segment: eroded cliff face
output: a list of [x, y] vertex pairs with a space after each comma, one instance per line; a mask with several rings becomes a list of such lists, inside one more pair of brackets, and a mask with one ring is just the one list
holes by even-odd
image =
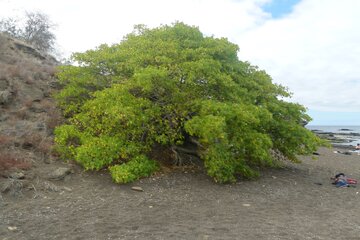
[[18, 40], [9, 37], [0, 33], [0, 176], [7, 178], [12, 172], [24, 171], [34, 168], [38, 162], [51, 160], [51, 148], [53, 139], [52, 134], [53, 129], [61, 120], [60, 114], [55, 105], [51, 96], [58, 86], [55, 76], [57, 62], [55, 58], [40, 52], [29, 45]]

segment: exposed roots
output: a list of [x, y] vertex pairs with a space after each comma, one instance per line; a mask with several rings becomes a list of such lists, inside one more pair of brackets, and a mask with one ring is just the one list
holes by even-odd
[[[174, 164], [178, 166], [182, 166], [187, 162], [190, 161], [190, 163], [194, 163], [192, 161], [192, 156], [196, 157], [198, 159], [201, 157], [196, 149], [191, 149], [183, 147], [177, 146], [172, 146], [171, 149], [174, 155]], [[186, 158], [186, 161], [185, 160]]]

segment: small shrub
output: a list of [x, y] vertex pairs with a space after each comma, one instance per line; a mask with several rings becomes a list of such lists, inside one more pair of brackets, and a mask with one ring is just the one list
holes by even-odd
[[33, 85], [35, 82], [31, 75], [24, 77], [24, 82], [28, 85]]
[[33, 104], [33, 100], [29, 99], [28, 99], [24, 101], [23, 105], [28, 108], [31, 108]]
[[44, 155], [46, 155], [51, 154], [53, 145], [53, 142], [50, 140], [44, 140], [38, 145], [36, 150]]
[[25, 83], [30, 85], [34, 83], [34, 78], [32, 76], [31, 70], [30, 70], [24, 66], [23, 65], [23, 69], [22, 67], [20, 71], [19, 69], [19, 75], [18, 77], [24, 80]]
[[51, 101], [47, 99], [44, 99], [40, 101], [40, 106], [44, 109], [48, 111], [52, 110], [54, 108], [55, 104], [51, 102]]
[[46, 65], [42, 67], [42, 71], [47, 73], [52, 77], [54, 77], [57, 72], [57, 68], [54, 66], [50, 65]]
[[41, 142], [42, 142], [43, 138], [40, 134], [32, 133], [28, 134], [25, 134], [22, 138], [22, 147], [25, 149], [37, 148]]
[[13, 97], [18, 96], [18, 94], [20, 90], [20, 88], [19, 83], [13, 83], [11, 87], [11, 91], [13, 95]]
[[159, 169], [159, 168], [156, 162], [149, 159], [146, 156], [142, 155], [138, 155], [138, 156], [134, 158], [128, 162], [120, 165], [116, 165], [109, 167], [110, 172], [113, 179], [116, 183], [127, 183], [132, 182], [142, 177], [147, 177]]
[[11, 78], [19, 77], [20, 75], [20, 70], [19, 66], [15, 65], [9, 65], [6, 71], [7, 71], [7, 72]]
[[58, 126], [63, 123], [63, 118], [60, 113], [59, 110], [55, 109], [51, 109], [49, 110], [48, 111], [48, 118], [47, 118], [45, 123], [47, 127], [48, 130], [52, 133], [54, 129]]
[[8, 146], [13, 143], [14, 139], [13, 137], [4, 135], [0, 135], [0, 146], [5, 147], [3, 146]]
[[[0, 92], [1, 91], [7, 90], [9, 86], [10, 85], [8, 79], [7, 81], [5, 75], [7, 75], [0, 70]], [[1, 63], [0, 65], [0, 69], [1, 69]]]
[[30, 169], [32, 165], [31, 162], [25, 161], [26, 160], [16, 158], [13, 154], [7, 153], [2, 153], [0, 156], [0, 170], [17, 169], [26, 170]]
[[[28, 119], [30, 117], [27, 108], [23, 108], [15, 112], [15, 115], [17, 119], [24, 120]], [[15, 124], [15, 121], [14, 122]]]

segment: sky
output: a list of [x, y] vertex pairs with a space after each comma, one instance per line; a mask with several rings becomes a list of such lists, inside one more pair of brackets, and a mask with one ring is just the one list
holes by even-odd
[[360, 0], [194, 0], [61, 0], [0, 0], [0, 19], [8, 17], [23, 16], [25, 11], [39, 11], [48, 15], [52, 22], [57, 25], [55, 31], [58, 47], [66, 57], [73, 52], [82, 52], [104, 43], [111, 44], [120, 42], [124, 35], [132, 31], [134, 24], [144, 24], [150, 27], [156, 27], [162, 24], [170, 24], [176, 21], [181, 21], [187, 24], [198, 26], [206, 36], [225, 37], [240, 46], [239, 59], [256, 65], [272, 76], [273, 82], [287, 87], [293, 95], [290, 101], [299, 103], [307, 107], [309, 115], [313, 118], [311, 125], [360, 125], [360, 30]]

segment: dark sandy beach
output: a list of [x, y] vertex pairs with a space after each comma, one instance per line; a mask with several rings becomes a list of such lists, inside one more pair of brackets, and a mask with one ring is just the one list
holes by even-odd
[[[284, 168], [263, 171], [260, 179], [253, 181], [242, 181], [229, 185], [220, 185], [215, 183], [200, 171], [185, 170], [161, 175], [147, 179], [143, 179], [130, 185], [115, 185], [107, 174], [85, 172], [76, 166], [71, 167], [73, 171], [65, 180], [48, 180], [40, 173], [48, 171], [50, 167], [67, 165], [59, 162], [52, 165], [37, 164], [32, 173], [25, 173], [27, 177], [23, 181], [24, 188], [11, 192], [3, 193], [0, 204], [0, 239], [149, 239], [296, 239], [360, 239], [360, 187], [338, 188], [331, 184], [330, 177], [341, 171], [355, 179], [360, 179], [360, 156], [334, 153], [335, 149], [323, 149], [318, 150], [319, 155], [317, 161], [311, 157], [304, 157], [301, 164], [287, 164]], [[144, 191], [133, 191], [132, 186], [140, 186]], [[1, 178], [0, 183], [4, 186], [9, 179]]]

